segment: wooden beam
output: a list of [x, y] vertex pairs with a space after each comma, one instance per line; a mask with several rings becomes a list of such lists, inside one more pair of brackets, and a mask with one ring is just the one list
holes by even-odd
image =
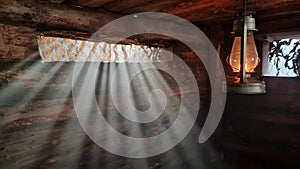
[[136, 0], [114, 0], [113, 2], [109, 3], [106, 5], [105, 6], [106, 9], [110, 11], [119, 12], [123, 11], [123, 10], [138, 6], [143, 5], [143, 4], [148, 2], [152, 0], [142, 0], [144, 1]]
[[[183, 2], [179, 4], [174, 8], [165, 12], [172, 14], [182, 17], [190, 21], [195, 22], [210, 22], [210, 23], [214, 22], [227, 21], [232, 20], [236, 13], [244, 11], [244, 1], [228, 0], [220, 0], [216, 1], [206, 0], [197, 0], [193, 1]], [[256, 1], [258, 0], [248, 0], [248, 5], [247, 7], [249, 11], [257, 11], [257, 17], [272, 17], [284, 14], [288, 14], [298, 12], [300, 11], [300, 0], [278, 0], [274, 1], [264, 0]]]
[[273, 17], [263, 18], [258, 18], [257, 21], [257, 28], [260, 30], [255, 34], [258, 36], [262, 37], [263, 39], [268, 37], [272, 39], [292, 38], [300, 38], [300, 29], [299, 31], [300, 23], [300, 11], [299, 13], [295, 13], [278, 16], [274, 18]]
[[37, 41], [35, 31], [35, 29], [28, 27], [23, 26], [19, 26], [5, 25], [0, 23], [0, 58], [1, 62], [5, 61], [6, 60], [19, 60], [27, 58], [33, 57], [36, 55], [37, 49]]
[[100, 7], [108, 3], [114, 1], [112, 0], [72, 0], [75, 4], [84, 6], [93, 7]]
[[[14, 0], [2, 0], [0, 8], [0, 23], [30, 27], [35, 28], [39, 32], [47, 34], [52, 33], [56, 34], [67, 33], [63, 36], [67, 36], [69, 35], [73, 37], [84, 38], [90, 37], [93, 34], [104, 25], [123, 16], [123, 15], [100, 10], [92, 10], [85, 8], [61, 4], [55, 4], [44, 2], [38, 2], [34, 0], [29, 0], [25, 2]], [[111, 40], [121, 35], [125, 32], [132, 32], [134, 29], [121, 24], [110, 30], [106, 30], [106, 32], [101, 32], [99, 36], [100, 41], [108, 39]], [[175, 40], [171, 37], [155, 34], [146, 34], [134, 36], [135, 40], [141, 43], [144, 43], [150, 40], [156, 43], [162, 40], [167, 41]], [[182, 23], [180, 23], [169, 21], [164, 21], [160, 26], [172, 33], [181, 34], [188, 37], [189, 40], [199, 41], [199, 39], [191, 34], [182, 31], [179, 32], [173, 29]], [[157, 29], [157, 19], [162, 19], [151, 17], [147, 18], [147, 23], [153, 23], [148, 25], [140, 24], [134, 28], [139, 28], [145, 30]]]
[[[81, 7], [63, 4], [55, 4], [43, 1], [30, 0], [26, 1], [10, 0], [2, 0], [0, 6], [0, 23], [30, 27], [35, 29], [39, 32], [44, 33], [51, 36], [51, 32], [54, 36], [61, 35], [65, 37], [88, 38], [101, 27], [114, 20], [123, 16], [122, 14], [99, 10], [92, 10], [88, 8]], [[229, 0], [223, 0], [218, 2], [213, 2], [206, 0], [204, 0], [199, 7], [199, 2], [191, 3], [185, 3], [186, 7], [183, 5], [181, 6], [182, 10], [174, 11], [174, 14], [182, 15], [185, 12], [194, 12], [196, 9], [202, 11], [197, 13], [202, 16], [198, 20], [214, 22], [216, 20], [228, 18], [227, 16], [232, 15], [233, 11], [229, 6], [232, 5], [236, 7], [240, 5], [235, 1]], [[269, 16], [258, 15], [257, 19], [259, 28], [261, 33], [275, 33], [271, 31], [281, 32], [292, 31], [298, 32], [300, 13], [295, 13], [276, 16], [275, 20], [270, 14]], [[149, 41], [155, 43], [164, 43], [160, 40], [167, 41], [172, 41], [175, 39], [165, 36], [152, 34], [150, 35], [138, 35], [131, 38], [129, 43], [135, 42], [140, 43], [149, 43]], [[111, 30], [107, 30], [107, 32], [101, 32], [99, 39], [103, 40], [107, 39], [112, 40], [118, 36], [125, 32], [131, 31], [132, 30], [121, 25]], [[166, 20], [160, 27], [162, 27], [171, 33], [175, 31], [174, 29], [179, 23], [170, 22]], [[144, 29], [151, 29], [157, 27], [157, 20], [162, 18], [150, 18], [146, 21], [152, 23], [149, 28], [142, 24], [138, 26]], [[226, 12], [218, 15], [211, 15], [206, 11], [214, 9], [230, 9], [227, 14]], [[286, 3], [289, 5], [283, 5], [284, 9], [293, 4], [297, 7], [300, 2], [290, 0]], [[264, 9], [267, 7], [263, 4], [260, 6], [255, 2], [248, 4], [251, 7], [255, 6], [260, 9]], [[191, 41], [199, 41], [191, 32], [188, 39]], [[271, 7], [279, 13], [281, 9], [278, 7]], [[165, 2], [161, 1], [157, 4], [164, 4]], [[291, 7], [292, 11], [294, 11], [296, 7]], [[197, 5], [194, 8], [191, 4]], [[178, 32], [184, 34], [187, 32]], [[166, 5], [170, 2], [167, 0]], [[284, 12], [288, 13], [289, 9]], [[224, 7], [225, 1], [227, 3]], [[259, 13], [263, 11], [258, 10]], [[277, 24], [279, 23], [286, 23], [284, 24]], [[280, 2], [283, 0], [277, 0]]]
[[34, 27], [38, 27], [42, 25], [50, 26], [64, 29], [79, 30], [90, 32], [96, 31], [99, 28], [107, 23], [120, 17], [121, 15], [110, 13], [103, 11], [92, 11], [88, 9], [72, 6], [68, 6], [60, 4], [53, 4], [45, 2], [38, 2], [34, 0], [29, 0], [25, 2], [21, 1], [13, 0], [2, 0], [0, 7], [0, 22], [8, 24], [16, 25], [20, 25]]
[[166, 11], [172, 8], [176, 7], [176, 5], [185, 0], [158, 0], [154, 3], [151, 1], [142, 4], [132, 8], [122, 10], [125, 12], [123, 13], [130, 13], [147, 12], [153, 12]]
[[51, 3], [61, 3], [65, 0], [50, 0]]
[[182, 17], [193, 22], [216, 22], [220, 20], [228, 19], [232, 19], [233, 18], [235, 13], [238, 12], [237, 9], [242, 9], [241, 7], [242, 3], [240, 1], [230, 0], [220, 0], [216, 1], [206, 0], [199, 0], [195, 1], [191, 1], [183, 2], [179, 4], [175, 8], [165, 12]]

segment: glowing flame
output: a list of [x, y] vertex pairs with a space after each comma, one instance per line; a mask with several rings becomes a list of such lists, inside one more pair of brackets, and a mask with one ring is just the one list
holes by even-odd
[[[257, 66], [259, 64], [260, 60], [258, 56], [255, 43], [254, 38], [253, 36], [248, 36], [247, 39], [246, 59], [246, 63], [244, 67], [245, 67], [246, 72], [254, 72], [254, 70]], [[235, 38], [232, 49], [230, 54], [227, 58], [227, 61], [230, 65], [233, 70], [233, 72], [240, 72], [240, 61], [241, 43], [241, 37], [235, 37]]]

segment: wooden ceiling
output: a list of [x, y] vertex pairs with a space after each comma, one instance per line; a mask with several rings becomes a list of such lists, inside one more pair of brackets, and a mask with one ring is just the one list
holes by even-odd
[[[93, 33], [106, 24], [125, 15], [140, 12], [164, 12], [178, 16], [188, 20], [201, 27], [211, 28], [218, 24], [224, 24], [230, 27], [236, 14], [243, 11], [244, 7], [244, 0], [25, 0], [0, 0], [0, 23], [21, 26], [26, 26], [34, 28], [38, 31], [51, 36], [85, 38], [90, 37]], [[256, 11], [257, 24], [263, 39], [266, 35], [274, 38], [279, 38], [292, 35], [296, 37], [300, 37], [300, 0], [247, 0], [248, 11]], [[135, 37], [131, 39], [137, 39], [142, 42], [145, 41], [152, 41], [169, 40], [170, 38], [157, 35], [148, 36], [144, 35], [139, 38]], [[110, 32], [102, 32], [101, 37], [103, 39], [110, 36], [113, 31], [116, 35], [127, 30], [116, 28], [116, 30], [110, 30]], [[164, 28], [173, 32], [174, 23], [164, 20]], [[157, 21], [157, 18], [149, 18], [153, 24], [154, 28]], [[190, 39], [196, 38], [191, 35]]]
[[[93, 8], [98, 9], [102, 9], [113, 12], [118, 13], [124, 14], [128, 14], [140, 12], [165, 12], [171, 14], [173, 14], [186, 19], [192, 22], [211, 22], [232, 19], [238, 11], [243, 11], [244, 7], [244, 0], [64, 0], [51, 0], [56, 2], [63, 3], [69, 2], [80, 6]], [[247, 0], [248, 10], [256, 11], [258, 17], [270, 17], [280, 15], [300, 12], [300, 0]]]

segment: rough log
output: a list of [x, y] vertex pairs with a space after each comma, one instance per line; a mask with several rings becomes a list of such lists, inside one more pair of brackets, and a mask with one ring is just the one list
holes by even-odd
[[274, 18], [273, 17], [259, 18], [257, 20], [257, 28], [260, 30], [255, 34], [262, 36], [264, 36], [264, 38], [271, 37], [273, 38], [271, 39], [293, 38], [300, 38], [300, 29], [299, 31], [300, 23], [300, 11], [299, 13], [295, 13], [282, 15]]
[[[64, 4], [55, 4], [43, 1], [38, 1], [32, 0], [26, 1], [12, 0], [2, 0], [0, 6], [0, 23], [15, 25], [26, 26], [37, 29], [37, 31], [49, 34], [53, 33], [58, 35], [61, 31], [66, 36], [80, 37], [87, 38], [97, 30], [109, 22], [121, 17], [120, 10], [124, 12], [128, 11], [129, 13], [143, 11], [153, 11], [151, 6], [164, 10], [157, 6], [173, 6], [168, 4], [175, 2], [167, 1], [154, 3], [144, 2], [143, 3], [135, 1], [126, 2], [129, 6], [122, 8], [122, 0], [120, 5], [113, 5], [115, 2], [108, 3], [107, 5], [118, 6], [123, 9], [111, 10], [119, 13], [114, 13], [96, 9], [92, 10], [88, 8], [81, 7]], [[272, 2], [257, 3], [259, 2], [249, 2], [249, 9], [257, 11], [258, 28], [267, 33], [276, 30], [283, 32], [287, 30], [292, 32], [298, 28], [299, 18], [300, 1], [289, 0], [289, 1], [278, 0], [274, 6], [269, 4]], [[210, 2], [212, 1], [190, 2], [186, 2], [180, 3], [175, 9], [166, 10], [167, 13], [174, 14], [198, 23], [208, 22], [212, 23], [222, 20], [231, 23], [235, 13], [242, 9], [241, 3], [237, 1], [227, 0], [226, 1]], [[137, 36], [130, 39], [143, 39], [139, 42], [156, 41], [157, 44], [159, 40], [173, 40], [169, 37], [153, 34], [150, 36]], [[108, 32], [103, 32], [101, 38], [107, 38], [112, 33], [127, 31], [122, 28], [117, 28]], [[174, 26], [179, 23], [166, 22], [163, 26], [167, 30], [173, 31]], [[153, 27], [157, 26], [157, 18], [149, 18], [149, 21], [153, 22]], [[274, 24], [279, 29], [273, 29]], [[191, 35], [190, 38], [192, 40], [196, 38]], [[83, 3], [87, 3], [87, 1], [77, 1]], [[286, 24], [279, 24], [283, 21]], [[288, 22], [287, 17], [291, 19]], [[98, 3], [99, 1], [94, 1]]]
[[120, 15], [103, 11], [93, 11], [89, 9], [73, 6], [69, 6], [61, 4], [55, 4], [43, 2], [39, 2], [32, 0], [26, 1], [26, 2], [14, 0], [2, 0], [0, 8], [0, 22], [10, 24], [27, 26], [39, 28], [43, 28], [43, 26], [47, 26], [54, 27], [57, 29], [72, 30], [77, 30], [89, 32], [94, 32], [107, 23], [122, 16]]
[[[49, 35], [52, 31], [55, 34], [60, 34], [60, 32], [64, 32], [65, 36], [69, 34], [74, 37], [83, 38], [89, 37], [104, 25], [122, 16], [123, 15], [100, 10], [93, 10], [86, 8], [79, 7], [61, 4], [54, 4], [43, 2], [37, 2], [33, 0], [26, 1], [26, 2], [14, 0], [13, 1], [7, 0], [3, 0], [0, 7], [0, 23], [12, 25], [31, 27], [37, 29], [38, 32], [44, 33]], [[121, 25], [112, 30], [107, 30], [107, 32], [101, 32], [100, 39], [103, 40], [107, 39], [112, 40], [124, 32], [131, 32], [130, 28], [125, 28]], [[131, 39], [141, 40], [145, 42], [149, 40], [157, 42], [161, 40], [174, 40], [173, 38], [160, 35], [152, 34], [151, 36], [147, 35], [138, 35]], [[164, 21], [163, 25], [158, 25], [172, 32], [178, 23], [168, 21]], [[152, 28], [157, 28], [157, 18], [149, 18], [148, 22], [152, 22]], [[140, 23], [140, 28], [145, 29], [152, 29]], [[195, 40], [199, 40], [191, 34], [188, 39]]]
[[[165, 12], [172, 14], [182, 17], [190, 21], [195, 22], [207, 22], [211, 23], [216, 22], [232, 20], [236, 13], [244, 11], [244, 1], [228, 0], [220, 0], [216, 1], [206, 0], [198, 0], [196, 1], [192, 1], [184, 2], [180, 3], [177, 7]], [[295, 13], [300, 11], [300, 1], [296, 0], [278, 0], [274, 1], [264, 0], [256, 1], [258, 0], [249, 0], [247, 5], [248, 10], [252, 11], [256, 11], [258, 17], [274, 17], [279, 15]]]
[[0, 23], [0, 59], [1, 61], [8, 60], [13, 60], [24, 59], [24, 58], [33, 56], [37, 51], [37, 41], [36, 36], [35, 29], [33, 28], [22, 26], [5, 25]]
[[123, 10], [125, 14], [126, 13], [130, 13], [147, 12], [151, 12], [166, 11], [175, 7], [176, 7], [176, 5], [185, 0], [158, 0], [157, 2], [156, 0], [154, 4], [152, 1], [147, 2], [135, 7]]
[[135, 7], [150, 1], [151, 0], [142, 0], [144, 1], [136, 0], [116, 0], [114, 1], [113, 1], [105, 5], [105, 7], [107, 10], [116, 12], [131, 8]]
[[112, 0], [72, 0], [74, 3], [79, 5], [93, 7], [99, 7], [104, 5], [108, 3], [114, 1]]
[[[105, 4], [106, 0], [76, 0], [81, 2], [77, 4], [89, 7], [103, 7], [108, 10], [120, 13], [129, 14], [136, 12], [143, 12], [147, 11], [158, 12], [165, 12], [179, 16], [184, 18], [193, 22], [208, 22], [210, 23], [222, 21], [227, 21], [233, 19], [233, 18], [237, 12], [242, 12], [244, 9], [244, 1], [228, 0], [220, 0], [216, 1], [206, 0], [195, 0], [191, 1], [183, 0], [157, 0], [153, 1], [147, 0], [139, 1], [141, 0], [116, 0]], [[279, 0], [273, 1], [263, 0], [259, 1], [255, 0], [247, 0], [248, 10], [256, 11], [260, 17], [275, 16], [299, 12], [300, 6], [300, 1], [294, 0]]]

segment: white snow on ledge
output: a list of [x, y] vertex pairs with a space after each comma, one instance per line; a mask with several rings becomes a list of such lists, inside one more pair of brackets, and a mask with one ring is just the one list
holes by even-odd
[[157, 47], [150, 47], [141, 45], [137, 45], [111, 44], [104, 42], [96, 42], [55, 37], [38, 36], [38, 45], [41, 58], [43, 62], [103, 62], [107, 63], [114, 62], [161, 62], [172, 61], [173, 56], [169, 49], [164, 49]]

